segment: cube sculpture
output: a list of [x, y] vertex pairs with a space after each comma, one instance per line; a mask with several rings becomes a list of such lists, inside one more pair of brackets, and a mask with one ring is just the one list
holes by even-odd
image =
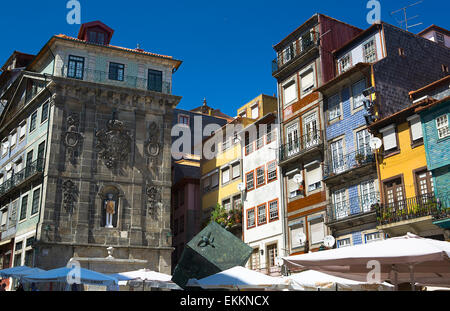
[[201, 279], [236, 266], [245, 266], [252, 253], [253, 249], [215, 222], [212, 222], [206, 227], [187, 244], [182, 254], [182, 256], [173, 273], [172, 281], [184, 289], [189, 279]]

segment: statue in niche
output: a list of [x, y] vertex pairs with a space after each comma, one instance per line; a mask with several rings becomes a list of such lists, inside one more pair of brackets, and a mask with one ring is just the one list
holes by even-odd
[[105, 224], [105, 228], [114, 228], [113, 221], [114, 216], [116, 213], [116, 201], [114, 200], [114, 196], [112, 193], [108, 193], [105, 200], [104, 201], [104, 207], [106, 214]]

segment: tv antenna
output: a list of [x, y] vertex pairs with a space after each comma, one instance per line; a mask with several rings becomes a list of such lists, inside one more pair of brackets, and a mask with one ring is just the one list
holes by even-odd
[[422, 0], [404, 7], [390, 13], [391, 16], [402, 11], [403, 11], [404, 19], [404, 20], [397, 21], [401, 26], [405, 25], [405, 30], [409, 31], [407, 29], [417, 26], [424, 24], [422, 22], [412, 25], [408, 25], [408, 21], [409, 21], [418, 17], [420, 16], [418, 15], [414, 16], [410, 18], [407, 17], [407, 13], [406, 10], [411, 7], [419, 4], [423, 2], [423, 0]]

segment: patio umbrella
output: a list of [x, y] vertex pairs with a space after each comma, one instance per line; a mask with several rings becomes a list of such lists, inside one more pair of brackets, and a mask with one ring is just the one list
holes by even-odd
[[310, 270], [284, 277], [292, 281], [291, 287], [295, 290], [300, 290], [307, 291], [314, 290], [359, 291], [386, 291], [393, 290], [393, 285], [387, 283], [377, 284], [371, 284], [338, 277], [312, 270]]
[[373, 263], [379, 263], [380, 270], [379, 274], [381, 281], [389, 280], [394, 284], [410, 282], [414, 290], [415, 283], [439, 285], [440, 284], [450, 284], [450, 242], [440, 241], [424, 238], [408, 233], [407, 235], [367, 244], [293, 256], [283, 258], [284, 263], [290, 268], [297, 267], [315, 270], [336, 276], [363, 282], [368, 282], [368, 276], [373, 275]]
[[187, 284], [187, 286], [193, 286], [200, 287], [204, 289], [257, 289], [261, 290], [268, 289], [272, 290], [289, 288], [290, 280], [277, 277], [273, 277], [239, 266], [237, 266], [232, 268], [199, 280], [195, 279], [190, 279]]
[[16, 266], [18, 267], [13, 267], [1, 270], [0, 271], [0, 276], [4, 278], [14, 277], [15, 274], [28, 271], [28, 270], [33, 269], [33, 268], [26, 266]]
[[[23, 279], [29, 282], [66, 282], [68, 275], [74, 270], [71, 268], [64, 267], [55, 269], [40, 273], [24, 276]], [[95, 285], [106, 286], [110, 286], [117, 285], [118, 281], [116, 278], [90, 270], [82, 268], [80, 268], [80, 283], [83, 284]]]
[[161, 273], [147, 269], [140, 269], [140, 270], [125, 272], [111, 275], [119, 280], [119, 285], [124, 285], [129, 284], [133, 286], [139, 285], [142, 282], [142, 286], [148, 284], [152, 287], [160, 288], [181, 289], [178, 285], [171, 281], [172, 276], [167, 274]]

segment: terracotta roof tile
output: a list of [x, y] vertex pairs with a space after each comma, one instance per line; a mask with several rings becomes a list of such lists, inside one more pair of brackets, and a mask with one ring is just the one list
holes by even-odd
[[[109, 47], [119, 49], [126, 51], [144, 54], [148, 55], [161, 57], [170, 59], [174, 59], [172, 58], [174, 57], [165, 55], [154, 53], [149, 52], [139, 49], [131, 49], [123, 47], [111, 45], [106, 45], [104, 46]], [[62, 34], [58, 34], [60, 35], [55, 35], [55, 37], [61, 38], [69, 40], [81, 42], [95, 45], [99, 45], [94, 43], [84, 41], [77, 38], [72, 37]]]

